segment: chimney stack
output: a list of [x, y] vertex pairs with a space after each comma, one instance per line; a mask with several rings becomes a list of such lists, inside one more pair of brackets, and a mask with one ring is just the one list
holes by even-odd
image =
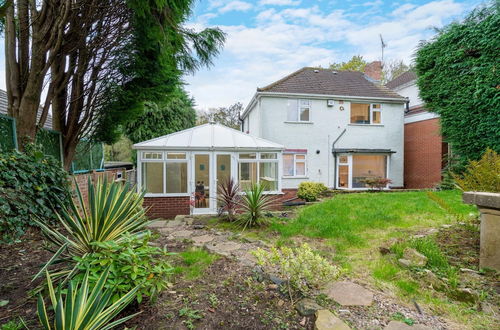
[[381, 81], [382, 75], [382, 62], [380, 61], [373, 61], [365, 66], [364, 73], [367, 76], [376, 81]]

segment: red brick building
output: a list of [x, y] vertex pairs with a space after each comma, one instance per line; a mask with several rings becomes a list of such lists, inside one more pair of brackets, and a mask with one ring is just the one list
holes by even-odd
[[410, 101], [408, 109], [405, 115], [404, 140], [404, 187], [410, 189], [432, 188], [438, 184], [442, 178], [442, 170], [444, 166], [444, 160], [448, 150], [448, 144], [444, 142], [440, 132], [439, 116], [426, 110], [423, 106], [423, 103], [418, 94], [418, 88], [416, 84], [416, 74], [411, 71], [407, 71], [385, 85], [401, 95], [408, 97]]

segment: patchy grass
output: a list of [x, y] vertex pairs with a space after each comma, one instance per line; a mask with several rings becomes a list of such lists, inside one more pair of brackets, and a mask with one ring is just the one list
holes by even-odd
[[181, 262], [174, 269], [174, 274], [182, 274], [188, 279], [194, 279], [198, 278], [203, 275], [204, 270], [214, 262], [219, 256], [211, 254], [204, 250], [200, 249], [191, 249], [177, 254]]

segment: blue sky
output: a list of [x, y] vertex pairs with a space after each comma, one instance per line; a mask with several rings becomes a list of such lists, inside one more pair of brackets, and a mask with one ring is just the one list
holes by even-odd
[[429, 39], [434, 33], [434, 27], [440, 27], [456, 19], [460, 19], [481, 2], [476, 0], [398, 1], [371, 0], [365, 1], [346, 0], [342, 1], [276, 0], [209, 0], [198, 2], [189, 26], [198, 30], [208, 26], [217, 26], [227, 33], [227, 41], [221, 54], [215, 61], [213, 66], [186, 77], [187, 89], [194, 97], [200, 110], [220, 106], [226, 106], [239, 101], [245, 104], [249, 101], [256, 88], [264, 86], [304, 66], [326, 66], [330, 63], [348, 60], [351, 56], [359, 54], [369, 61], [380, 59], [381, 55], [379, 33], [387, 44], [384, 57], [387, 61], [401, 59], [409, 63], [419, 41]]

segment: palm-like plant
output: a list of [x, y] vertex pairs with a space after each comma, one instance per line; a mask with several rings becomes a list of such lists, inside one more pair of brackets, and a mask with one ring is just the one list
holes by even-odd
[[238, 183], [230, 177], [229, 177], [218, 184], [217, 195], [217, 200], [219, 204], [222, 211], [227, 213], [227, 218], [229, 221], [233, 221], [235, 217], [235, 214], [239, 204], [240, 194], [240, 187]]
[[273, 201], [271, 195], [264, 194], [265, 186], [260, 184], [252, 184], [248, 190], [246, 190], [242, 196], [240, 204], [245, 211], [245, 215], [241, 221], [244, 230], [248, 227], [252, 227], [259, 224], [259, 222], [262, 218], [262, 213], [270, 208]]
[[90, 291], [88, 280], [90, 275], [87, 273], [81, 282], [70, 281], [66, 290], [62, 290], [59, 286], [55, 291], [50, 274], [46, 272], [49, 297], [53, 309], [55, 313], [53, 322], [49, 321], [45, 301], [40, 293], [37, 305], [37, 311], [40, 322], [44, 329], [49, 330], [53, 329], [62, 330], [99, 330], [110, 329], [130, 319], [139, 313], [133, 314], [117, 320], [112, 321], [135, 297], [138, 287], [133, 289], [120, 298], [113, 304], [110, 303], [113, 295], [113, 291], [109, 289], [103, 291], [109, 272], [108, 267], [101, 275], [92, 290]]
[[[65, 208], [57, 215], [59, 222], [65, 228], [65, 234], [55, 228], [49, 227], [40, 220], [36, 220], [47, 240], [55, 246], [53, 257], [45, 264], [35, 278], [41, 275], [50, 265], [64, 261], [72, 261], [75, 256], [82, 257], [89, 253], [96, 252], [100, 246], [91, 243], [111, 241], [120, 242], [124, 233], [128, 232], [140, 236], [145, 234], [145, 227], [148, 222], [145, 215], [146, 211], [142, 206], [144, 192], [138, 194], [128, 186], [120, 183], [103, 181], [98, 180], [95, 185], [88, 179], [88, 203], [85, 203], [80, 190], [77, 185], [76, 189], [79, 205], [72, 200], [69, 209]], [[72, 271], [64, 270], [52, 274], [60, 276], [66, 275], [68, 280], [76, 270], [75, 266]]]

